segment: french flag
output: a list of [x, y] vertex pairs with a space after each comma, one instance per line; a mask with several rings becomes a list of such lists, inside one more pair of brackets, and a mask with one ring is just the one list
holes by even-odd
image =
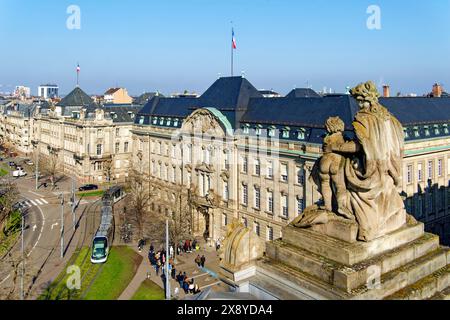
[[235, 49], [237, 48], [235, 36], [234, 31], [234, 29], [232, 29], [232, 48]]

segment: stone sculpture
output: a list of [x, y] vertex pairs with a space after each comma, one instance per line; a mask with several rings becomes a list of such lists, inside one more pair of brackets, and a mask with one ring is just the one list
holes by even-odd
[[324, 154], [313, 170], [311, 177], [318, 186], [323, 198], [323, 204], [315, 205], [306, 209], [304, 213], [291, 223], [295, 227], [305, 228], [320, 224], [326, 224], [337, 217], [341, 217], [347, 220], [354, 220], [358, 226], [358, 240], [368, 242], [400, 228], [406, 224], [406, 213], [403, 202], [399, 192], [401, 185], [404, 138], [403, 129], [399, 121], [384, 107], [378, 101], [379, 94], [374, 83], [370, 81], [359, 85], [351, 90], [352, 96], [358, 101], [360, 109], [355, 116], [353, 124], [355, 135], [355, 140], [344, 139], [343, 133], [344, 127], [343, 121], [336, 117], [328, 119], [326, 126], [328, 133], [324, 140], [323, 148]]

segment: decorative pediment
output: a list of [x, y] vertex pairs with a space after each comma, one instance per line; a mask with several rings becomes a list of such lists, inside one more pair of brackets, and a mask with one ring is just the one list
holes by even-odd
[[199, 165], [194, 169], [197, 171], [205, 172], [207, 173], [211, 173], [215, 172], [212, 165], [208, 165], [208, 164], [203, 163]]

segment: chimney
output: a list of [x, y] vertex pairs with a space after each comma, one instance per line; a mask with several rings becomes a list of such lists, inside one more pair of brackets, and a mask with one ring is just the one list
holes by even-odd
[[383, 85], [383, 97], [387, 97], [386, 98], [390, 97], [390, 86], [388, 85]]
[[440, 84], [436, 83], [433, 86], [432, 93], [434, 98], [435, 97], [439, 97], [439, 99], [442, 95], [442, 86]]

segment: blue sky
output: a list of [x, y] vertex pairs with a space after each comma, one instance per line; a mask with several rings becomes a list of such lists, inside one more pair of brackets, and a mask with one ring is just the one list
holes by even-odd
[[[61, 93], [67, 93], [74, 87], [76, 80], [75, 68], [78, 60], [81, 66], [80, 85], [87, 93], [101, 93], [111, 86], [125, 86], [133, 94], [154, 90], [169, 93], [186, 89], [202, 93], [220, 74], [224, 76], [230, 73], [231, 20], [234, 26], [238, 48], [235, 52], [235, 75], [245, 71], [245, 76], [258, 88], [274, 89], [284, 94], [295, 86], [304, 87], [307, 82], [319, 91], [325, 86], [342, 93], [346, 86], [370, 79], [379, 84], [385, 82], [390, 84], [394, 93], [398, 91], [423, 93], [430, 90], [434, 81], [442, 82], [450, 91], [450, 0], [409, 1], [405, 0], [318, 0], [312, 1], [296, 0], [150, 0], [144, 1], [94, 0], [0, 0], [0, 37], [2, 44], [0, 51], [0, 91], [5, 91], [6, 86], [21, 84], [30, 86], [35, 95], [40, 83], [53, 82], [59, 84]], [[381, 30], [370, 30], [366, 28], [367, 8], [371, 3], [381, 7]], [[81, 8], [81, 30], [66, 29], [67, 7], [73, 3]]]

